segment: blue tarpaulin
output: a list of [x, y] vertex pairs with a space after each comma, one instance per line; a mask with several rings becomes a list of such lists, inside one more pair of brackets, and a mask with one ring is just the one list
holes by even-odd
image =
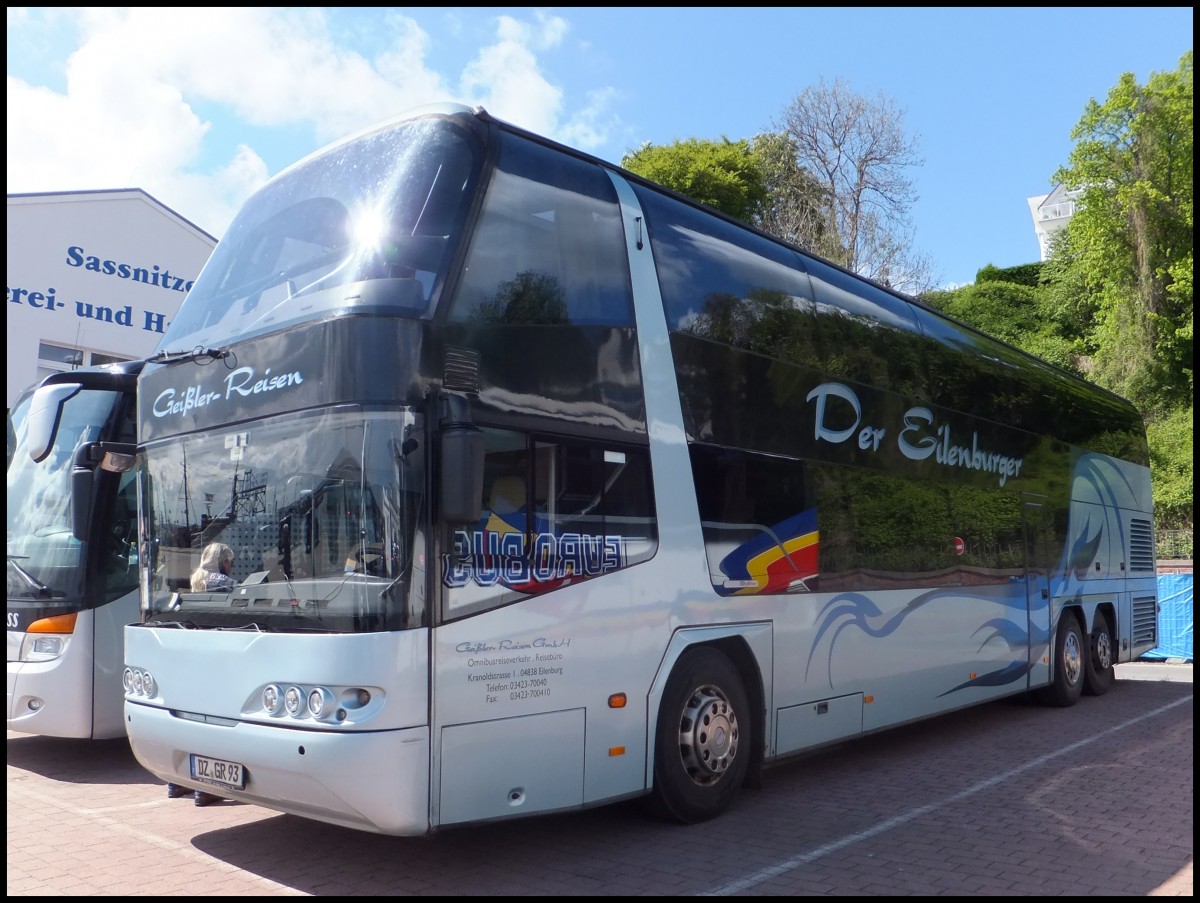
[[1189, 573], [1158, 574], [1157, 585], [1159, 606], [1158, 621], [1158, 634], [1159, 645], [1140, 657], [1144, 660], [1184, 659], [1190, 663], [1193, 658], [1193, 574]]

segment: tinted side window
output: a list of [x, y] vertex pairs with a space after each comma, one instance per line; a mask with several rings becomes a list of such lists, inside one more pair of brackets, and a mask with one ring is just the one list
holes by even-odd
[[602, 168], [503, 132], [499, 157], [469, 249], [463, 276], [450, 313], [450, 321], [522, 324], [632, 325], [632, 293], [622, 225], [614, 187]]
[[816, 352], [811, 291], [797, 255], [782, 245], [641, 186], [634, 186], [645, 212], [669, 329], [772, 356], [811, 363], [811, 355]]
[[813, 464], [812, 471], [820, 530], [820, 587], [822, 591], [887, 589], [917, 586], [977, 586], [1009, 583], [1022, 578], [1024, 559], [1019, 496], [997, 489], [951, 485], [835, 465]]
[[715, 591], [724, 595], [769, 594], [889, 589], [919, 586], [966, 586], [1005, 585], [1022, 578], [1024, 561], [1019, 496], [990, 488], [954, 486], [852, 468], [694, 444], [690, 450], [710, 576]]
[[808, 465], [802, 461], [695, 444], [689, 446], [711, 582], [718, 593], [730, 595], [816, 591], [819, 576], [817, 511], [808, 476]]
[[820, 317], [822, 354], [820, 366], [827, 374], [889, 389], [911, 397], [928, 397], [924, 372], [924, 342], [910, 306], [904, 300], [819, 260], [805, 257], [804, 264], [808, 271]]
[[559, 439], [506, 430], [484, 429], [486, 449], [481, 521], [472, 526], [458, 529], [442, 572], [446, 592], [446, 618], [453, 618], [555, 589], [649, 560], [658, 545], [647, 449], [640, 447]]

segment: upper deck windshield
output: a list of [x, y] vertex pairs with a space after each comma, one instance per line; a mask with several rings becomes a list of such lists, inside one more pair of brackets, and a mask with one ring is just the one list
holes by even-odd
[[[27, 420], [32, 394], [20, 401], [10, 416], [16, 444], [7, 469], [7, 592], [9, 600], [29, 600], [41, 603], [74, 598], [82, 604], [83, 544], [71, 534], [71, 473], [74, 454], [81, 445], [101, 439], [113, 426], [114, 408], [119, 397], [117, 392], [84, 390], [64, 403], [55, 441], [48, 455], [40, 462], [34, 462], [27, 447]], [[113, 537], [119, 551], [129, 558], [129, 536]], [[125, 532], [131, 527], [131, 516], [118, 519]]]
[[[285, 631], [361, 632], [417, 626], [424, 616], [424, 565], [416, 556], [423, 515], [424, 457], [419, 417], [410, 411], [369, 412], [348, 406], [298, 417], [291, 415], [153, 445], [145, 450], [147, 480], [142, 495], [143, 521], [146, 525], [143, 584], [149, 587], [148, 623]], [[221, 577], [220, 558], [233, 556]]]
[[479, 169], [480, 144], [457, 121], [442, 117], [416, 119], [337, 145], [290, 168], [267, 184], [243, 206], [216, 248], [159, 345], [167, 353], [217, 346], [299, 322], [372, 309], [413, 317], [431, 317], [441, 281], [461, 231]]

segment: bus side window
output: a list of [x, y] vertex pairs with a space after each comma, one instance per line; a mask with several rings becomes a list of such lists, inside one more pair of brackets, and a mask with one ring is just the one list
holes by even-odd
[[611, 180], [598, 166], [565, 158], [535, 144], [505, 133], [499, 159], [470, 248], [461, 283], [450, 314], [450, 321], [479, 323], [632, 326], [632, 292], [619, 209]]
[[486, 446], [482, 517], [475, 526], [455, 530], [454, 553], [447, 559], [442, 579], [447, 589], [447, 616], [455, 617], [547, 592], [631, 566], [651, 558], [658, 544], [648, 457], [646, 448], [613, 446], [484, 428]]

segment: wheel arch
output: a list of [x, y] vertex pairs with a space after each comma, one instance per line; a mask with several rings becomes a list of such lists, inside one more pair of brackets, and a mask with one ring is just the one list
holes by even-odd
[[1120, 637], [1119, 608], [1115, 594], [1106, 593], [1093, 596], [1075, 597], [1063, 606], [1063, 612], [1070, 612], [1074, 614], [1085, 637], [1090, 636], [1095, 627], [1097, 613], [1102, 613], [1106, 616], [1109, 628], [1115, 639]]
[[771, 690], [770, 681], [773, 640], [771, 623], [755, 623], [685, 628], [675, 631], [666, 649], [648, 693], [646, 735], [646, 789], [652, 789], [654, 781], [654, 759], [658, 717], [666, 684], [673, 670], [684, 653], [697, 647], [706, 646], [725, 654], [738, 672], [751, 707], [750, 724], [753, 740], [746, 786], [758, 787], [765, 751], [769, 745], [767, 734], [769, 720], [766, 716], [770, 703]]

